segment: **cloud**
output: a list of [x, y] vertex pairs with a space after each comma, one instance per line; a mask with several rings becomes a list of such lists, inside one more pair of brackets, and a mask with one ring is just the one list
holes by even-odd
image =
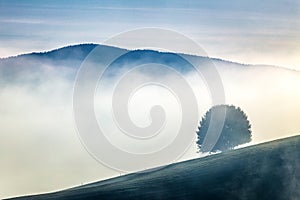
[[9, 23], [24, 24], [42, 24], [43, 22], [44, 21], [33, 19], [0, 19], [0, 23]]

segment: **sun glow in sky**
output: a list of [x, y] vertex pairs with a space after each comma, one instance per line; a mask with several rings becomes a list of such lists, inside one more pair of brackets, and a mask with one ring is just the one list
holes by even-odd
[[89, 42], [94, 43], [100, 43], [114, 35], [127, 30], [145, 27], [157, 27], [175, 30], [188, 36], [200, 44], [210, 57], [215, 57], [243, 63], [264, 64], [282, 66], [300, 70], [300, 2], [291, 0], [263, 1], [258, 0], [250, 1], [241, 0], [217, 1], [181, 1], [177, 0], [171, 1], [122, 1], [118, 0], [110, 1], [33, 1], [18, 1], [14, 0], [10, 1], [0, 0], [0, 57], [6, 57], [34, 51], [44, 51], [72, 44]]

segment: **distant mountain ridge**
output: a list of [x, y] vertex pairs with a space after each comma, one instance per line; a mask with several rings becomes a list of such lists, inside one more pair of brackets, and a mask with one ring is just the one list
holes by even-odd
[[[118, 68], [125, 67], [129, 64], [131, 67], [147, 63], [159, 63], [168, 66], [172, 65], [172, 67], [182, 72], [187, 72], [193, 68], [185, 59], [198, 63], [202, 67], [212, 64], [212, 58], [192, 55], [167, 52], [161, 52], [153, 50], [129, 50], [111, 46], [92, 44], [79, 44], [65, 47], [45, 52], [24, 54], [18, 56], [0, 59], [0, 83], [13, 82], [19, 82], [30, 81], [32, 74], [36, 74], [38, 70], [43, 74], [49, 67], [69, 69], [73, 71], [69, 77], [74, 80], [76, 72], [90, 52], [96, 48], [96, 47], [109, 54], [125, 54], [113, 62], [112, 68], [116, 67]], [[224, 63], [224, 65], [229, 64], [239, 67], [245, 67], [246, 65], [225, 61], [218, 59], [213, 59], [214, 62]], [[43, 79], [40, 75], [39, 77], [35, 77], [35, 79]], [[100, 63], [101, 65], [101, 58]]]
[[[129, 52], [127, 51], [131, 51], [152, 52], [158, 54], [168, 54], [172, 52], [165, 52], [154, 50], [148, 49], [144, 49], [130, 50], [113, 46], [102, 45], [100, 44], [88, 43], [86, 44], [80, 44], [67, 46], [43, 52], [35, 52], [17, 55], [4, 58], [0, 58], [0, 62], [17, 59], [22, 58], [35, 58], [53, 60], [67, 60], [71, 59], [78, 60], [84, 60], [85, 57], [96, 47], [100, 47], [105, 48], [108, 50], [119, 50]], [[209, 59], [211, 59], [215, 61], [226, 62], [241, 65], [251, 65], [249, 64], [244, 64], [236, 62], [221, 59], [217, 58], [205, 57], [197, 55], [192, 55], [180, 52], [175, 54], [186, 56], [202, 58]]]
[[[75, 49], [76, 54], [81, 58], [85, 57], [89, 52], [97, 46], [97, 44], [89, 43], [85, 44], [71, 45], [55, 49], [47, 51], [41, 52], [35, 52], [22, 54], [14, 56], [10, 56], [5, 58], [0, 58], [0, 60], [13, 59], [13, 58], [33, 56], [34, 57], [45, 57], [45, 55], [48, 55], [53, 58], [58, 58], [64, 56], [65, 56], [69, 57], [74, 51]], [[63, 54], [61, 53], [59, 52], [63, 52]]]
[[214, 58], [206, 56], [192, 55], [181, 52], [177, 53], [157, 51], [156, 50], [144, 49], [131, 50], [117, 47], [91, 43], [87, 43], [83, 44], [80, 44], [67, 46], [48, 51], [42, 52], [35, 52], [17, 55], [4, 58], [0, 58], [0, 67], [4, 65], [9, 65], [12, 63], [16, 63], [20, 64], [27, 60], [34, 59], [38, 59], [42, 62], [51, 64], [68, 66], [68, 61], [72, 60], [72, 67], [78, 68], [82, 62], [86, 57], [95, 47], [99, 47], [107, 49], [107, 51], [118, 51], [127, 52], [134, 51], [147, 52], [151, 52], [157, 56], [158, 55], [173, 54], [177, 54], [184, 57], [186, 56], [192, 59], [200, 59], [208, 61], [208, 60], [212, 61], [216, 63], [226, 63], [234, 65], [245, 66], [258, 66], [282, 68], [287, 70], [296, 71], [296, 70], [284, 68], [279, 66], [267, 65], [261, 65], [247, 64], [226, 60], [218, 58]]

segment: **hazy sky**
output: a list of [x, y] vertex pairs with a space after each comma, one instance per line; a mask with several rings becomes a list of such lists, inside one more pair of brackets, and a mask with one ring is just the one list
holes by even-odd
[[207, 52], [209, 56], [245, 63], [268, 64], [277, 65], [300, 69], [300, 2], [289, 0], [255, 0], [249, 1], [237, 0], [219, 1], [215, 0], [207, 1], [140, 1], [136, 0], [128, 1], [39, 1], [30, 0], [26, 1], [8, 1], [0, 0], [0, 57], [5, 57], [22, 53], [36, 51], [43, 51], [71, 44], [90, 42], [99, 43], [118, 33], [135, 28], [148, 27], [160, 27], [178, 31], [190, 37], [199, 43]]

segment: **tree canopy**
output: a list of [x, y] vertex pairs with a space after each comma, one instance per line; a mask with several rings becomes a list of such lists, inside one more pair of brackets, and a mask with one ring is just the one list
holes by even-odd
[[[218, 105], [213, 107], [209, 110], [206, 113], [203, 117], [198, 128], [197, 135], [198, 137], [197, 144], [201, 152], [205, 151], [201, 148], [208, 131], [208, 129], [211, 123], [212, 113], [214, 113], [214, 120], [220, 121], [224, 121], [224, 126], [223, 124], [222, 130], [218, 139], [216, 143], [212, 148], [211, 152], [222, 151], [226, 151], [232, 149], [237, 146], [243, 144], [250, 142], [252, 137], [251, 132], [251, 126], [247, 116], [240, 108], [232, 105]], [[222, 117], [222, 115], [224, 120], [218, 119]], [[225, 120], [224, 117], [224, 110], [225, 112]]]

